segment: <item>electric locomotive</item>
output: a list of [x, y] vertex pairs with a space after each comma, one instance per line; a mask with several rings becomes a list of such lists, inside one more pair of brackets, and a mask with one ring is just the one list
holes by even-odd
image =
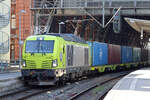
[[25, 41], [23, 48], [22, 59], [22, 69], [21, 69], [23, 81], [29, 84], [34, 85], [52, 85], [56, 84], [60, 82], [64, 82], [87, 74], [90, 70], [91, 61], [90, 58], [91, 58], [90, 49], [89, 45], [85, 41], [78, 37], [74, 35], [70, 34], [58, 34], [52, 33], [50, 34], [36, 35], [28, 37]]

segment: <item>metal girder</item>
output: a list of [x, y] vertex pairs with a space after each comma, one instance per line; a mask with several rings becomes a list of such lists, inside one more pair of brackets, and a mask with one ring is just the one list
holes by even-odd
[[88, 12], [84, 9], [81, 10], [83, 10], [94, 20], [102, 27], [104, 26], [95, 18]]
[[[47, 33], [48, 33], [51, 27], [51, 25], [55, 11], [55, 9], [50, 9], [52, 10], [46, 10], [49, 11], [45, 13], [43, 10], [38, 10], [36, 13], [35, 11], [36, 15], [36, 20], [34, 21], [36, 21], [34, 34], [38, 34], [46, 32]], [[43, 9], [47, 7], [46, 5], [48, 1], [46, 0], [42, 0], [40, 6], [40, 7], [44, 8]], [[55, 7], [56, 5], [57, 0], [54, 0], [53, 5], [51, 6]]]
[[119, 7], [119, 8], [109, 21], [108, 21], [106, 25], [104, 25], [104, 28], [108, 26], [107, 25], [111, 23], [114, 18], [118, 13], [121, 9], [121, 7]]

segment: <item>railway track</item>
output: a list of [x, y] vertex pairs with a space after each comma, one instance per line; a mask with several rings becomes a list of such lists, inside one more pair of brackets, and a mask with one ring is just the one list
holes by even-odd
[[[29, 87], [21, 89], [18, 90], [11, 93], [5, 94], [7, 95], [0, 96], [0, 100], [32, 100], [36, 100], [42, 97], [39, 96], [42, 95], [45, 93], [47, 95], [52, 95], [50, 96], [54, 99], [58, 98], [58, 100], [80, 100], [79, 98], [88, 92], [100, 86], [102, 86], [106, 84], [115, 80], [119, 80], [121, 78], [125, 75], [129, 73], [131, 71], [127, 71], [125, 72], [114, 73], [106, 74], [105, 76], [105, 74], [98, 77], [82, 80], [75, 83], [71, 83], [70, 85], [61, 86], [59, 87], [55, 86], [47, 87]], [[104, 96], [109, 90], [110, 89], [106, 89], [108, 90], [102, 93], [104, 94], [99, 97], [97, 97], [98, 99], [96, 100], [102, 100], [102, 99]], [[48, 100], [45, 98], [41, 99], [44, 100]], [[46, 92], [50, 91], [50, 93], [49, 94]], [[65, 94], [68, 92], [70, 94]], [[49, 99], [51, 98], [49, 97], [48, 97]], [[83, 100], [82, 98], [81, 100]]]
[[[107, 88], [100, 91], [102, 92], [98, 93], [97, 94], [97, 95], [94, 100], [103, 100], [105, 96], [108, 92], [115, 84], [116, 83], [123, 77], [129, 73], [125, 73], [120, 75], [119, 75], [111, 78], [107, 80], [105, 80], [97, 84], [97, 83], [92, 85], [89, 87], [83, 90], [69, 98], [68, 100], [82, 100], [83, 99], [82, 96], [87, 96], [84, 94], [88, 93], [93, 90], [97, 88], [105, 87]], [[110, 82], [112, 82], [114, 83], [110, 86], [107, 85], [112, 83]]]
[[13, 92], [11, 92], [5, 95], [1, 96], [0, 95], [0, 100], [24, 100], [31, 97], [36, 95], [40, 95], [42, 93], [46, 92], [50, 90], [53, 90], [57, 87], [30, 87], [32, 88], [26, 87], [22, 87], [24, 88], [16, 90]]

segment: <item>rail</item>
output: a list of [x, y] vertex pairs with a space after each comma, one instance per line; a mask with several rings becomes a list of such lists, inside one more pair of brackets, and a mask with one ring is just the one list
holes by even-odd
[[[110, 79], [103, 81], [98, 84], [94, 84], [84, 90], [81, 91], [75, 95], [74, 95], [67, 100], [76, 100], [81, 96], [90, 91], [93, 89], [108, 83], [114, 81], [114, 80], [118, 80], [124, 76], [128, 74], [126, 73], [119, 75], [115, 77], [110, 78]], [[97, 100], [102, 100], [102, 97], [103, 99], [106, 94], [112, 87], [110, 87], [110, 88], [105, 90], [102, 95], [101, 94], [98, 98], [97, 96]]]
[[[31, 99], [29, 98], [35, 99], [40, 98], [42, 94], [40, 93], [46, 93], [47, 96], [50, 96], [49, 99], [57, 99], [55, 98], [62, 100], [60, 99], [67, 100], [72, 100], [77, 99], [85, 93], [99, 86], [103, 86], [104, 83], [107, 87], [107, 84], [110, 84], [108, 83], [115, 80], [117, 81], [125, 75], [129, 73], [131, 71], [124, 71], [126, 72], [111, 73], [104, 75], [106, 74], [93, 78], [88, 78], [88, 79], [83, 77], [83, 79], [79, 80], [80, 81], [74, 83], [74, 82], [69, 85], [65, 85], [46, 87], [31, 87], [16, 89], [16, 91], [13, 91], [10, 93], [0, 96], [0, 99], [4, 99], [6, 100], [12, 97], [13, 97], [13, 100], [22, 100]], [[47, 91], [52, 91], [48, 94], [47, 95]], [[107, 91], [103, 94], [105, 95]], [[97, 97], [99, 98], [103, 97], [101, 96], [102, 97]], [[45, 98], [47, 98], [46, 96]]]
[[0, 96], [0, 99], [3, 99], [1, 100], [5, 99], [6, 100], [11, 98], [12, 97], [14, 98], [11, 100], [24, 100], [33, 96], [38, 95], [42, 93], [47, 92], [47, 91], [55, 89], [56, 87], [47, 88], [43, 88], [42, 86], [42, 88], [38, 87], [22, 87], [22, 88], [14, 90], [15, 91], [10, 92], [7, 94]]

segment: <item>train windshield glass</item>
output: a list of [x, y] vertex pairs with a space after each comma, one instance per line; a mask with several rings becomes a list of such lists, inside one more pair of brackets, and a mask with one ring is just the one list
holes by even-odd
[[26, 53], [53, 53], [54, 44], [54, 40], [27, 40], [26, 43]]

